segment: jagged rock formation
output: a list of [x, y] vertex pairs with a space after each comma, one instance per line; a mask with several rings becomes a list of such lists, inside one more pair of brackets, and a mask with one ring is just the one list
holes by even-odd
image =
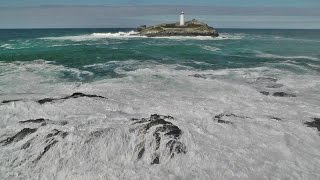
[[193, 19], [194, 20], [186, 22], [184, 26], [180, 26], [179, 23], [165, 24], [161, 24], [153, 26], [148, 27], [146, 26], [141, 26], [137, 28], [137, 30], [141, 36], [142, 35], [149, 37], [153, 37], [174, 36], [207, 36], [218, 37], [219, 35], [217, 31], [212, 27], [211, 27], [206, 24]]
[[169, 158], [173, 158], [175, 154], [186, 153], [186, 146], [181, 142], [179, 140], [181, 136], [182, 132], [178, 127], [172, 124], [169, 120], [173, 120], [174, 118], [170, 116], [163, 116], [155, 114], [150, 117], [151, 118], [145, 119], [146, 118], [140, 119], [132, 119], [136, 127], [131, 129], [131, 132], [135, 132], [139, 138], [137, 144], [135, 148], [137, 153], [137, 159], [142, 159], [147, 152], [152, 155], [150, 164], [159, 164], [161, 160]]

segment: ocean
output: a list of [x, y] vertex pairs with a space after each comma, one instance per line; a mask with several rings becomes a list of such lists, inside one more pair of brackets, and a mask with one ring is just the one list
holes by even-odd
[[0, 179], [320, 179], [320, 48], [320, 30], [218, 29], [220, 36], [216, 38], [206, 37], [169, 37], [153, 38], [141, 37], [132, 29], [24, 29], [12, 30], [0, 30]]

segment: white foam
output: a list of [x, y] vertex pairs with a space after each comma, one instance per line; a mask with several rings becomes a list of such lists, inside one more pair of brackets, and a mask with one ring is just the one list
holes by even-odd
[[[46, 74], [53, 74], [58, 69], [67, 68], [41, 61], [28, 64], [0, 63], [0, 67], [6, 68], [8, 72], [1, 74], [0, 99], [5, 100], [19, 98], [25, 101], [0, 104], [0, 140], [12, 136], [28, 125], [18, 123], [18, 121], [39, 118], [46, 118], [56, 121], [67, 121], [68, 125], [27, 126], [39, 128], [37, 132], [7, 146], [0, 146], [0, 179], [11, 179], [18, 176], [23, 179], [31, 179], [35, 177], [42, 179], [49, 179], [53, 177], [57, 179], [184, 179], [262, 179], [266, 177], [272, 179], [319, 179], [319, 136], [316, 129], [306, 127], [303, 123], [314, 117], [320, 116], [319, 91], [320, 81], [318, 76], [307, 74], [300, 75], [266, 67], [201, 71], [190, 69], [177, 70], [177, 65], [148, 64], [132, 71], [122, 71], [128, 76], [121, 78], [109, 79], [88, 83], [60, 82], [62, 81], [45, 82], [43, 75], [38, 73], [48, 68]], [[130, 131], [133, 123], [131, 118], [148, 117], [155, 113], [176, 117], [171, 122], [182, 130], [181, 141], [187, 146], [187, 153], [175, 155], [172, 159], [160, 159], [160, 165], [151, 165], [149, 160], [152, 154], [146, 150], [143, 158], [139, 161], [135, 155], [135, 147], [140, 138]], [[246, 81], [263, 76], [276, 76], [280, 82], [298, 89], [299, 96], [295, 98], [279, 98], [262, 95]], [[108, 99], [90, 98], [81, 98], [65, 100], [41, 105], [35, 102], [39, 98], [62, 97], [79, 92], [104, 96]], [[61, 138], [36, 162], [32, 161], [42, 153], [47, 144], [45, 137], [54, 129], [70, 132], [65, 139]], [[214, 117], [222, 113], [230, 113], [249, 118], [222, 117], [235, 124], [220, 124]], [[24, 77], [25, 82], [13, 86], [14, 77]], [[92, 136], [92, 132], [105, 129], [108, 134], [102, 135]], [[208, 74], [207, 79], [192, 77], [196, 74]], [[123, 64], [131, 65], [140, 63], [131, 59]], [[33, 143], [26, 149], [20, 148], [29, 141]], [[281, 121], [272, 120], [269, 116], [280, 117]], [[224, 79], [209, 78], [222, 74]], [[306, 97], [316, 98], [316, 100], [306, 99]], [[92, 67], [103, 65], [98, 63]], [[17, 94], [19, 92], [28, 94]]]
[[13, 47], [12, 44], [4, 44], [0, 46], [0, 48], [11, 49], [17, 49]]
[[316, 57], [308, 56], [284, 56], [267, 53], [264, 53], [259, 51], [258, 50], [256, 55], [257, 57], [266, 58], [282, 59], [306, 59], [315, 61], [320, 60]]
[[[118, 39], [139, 38], [147, 38], [146, 36], [142, 36], [138, 34], [140, 33], [133, 31], [129, 31], [131, 32], [127, 32], [107, 33], [95, 33], [82, 35], [72, 36], [52, 37], [46, 37], [40, 38], [38, 39], [49, 40], [60, 40], [65, 41], [63, 40], [80, 41], [86, 41], [104, 39]], [[180, 41], [189, 40], [239, 40], [245, 37], [245, 34], [238, 33], [232, 34], [225, 33], [221, 33], [219, 37], [203, 36], [171, 36], [155, 37], [151, 37], [149, 38], [156, 39], [163, 39], [182, 40]]]
[[82, 35], [72, 36], [53, 37], [46, 37], [40, 38], [38, 39], [49, 40], [60, 40], [65, 41], [63, 40], [80, 41], [98, 40], [101, 39], [117, 39], [130, 38], [134, 38], [141, 37], [134, 31], [131, 31], [129, 32], [108, 33], [95, 33]]
[[205, 50], [214, 52], [222, 50], [220, 48], [212, 46], [204, 45], [200, 45], [201, 48]]
[[242, 33], [221, 33], [220, 32], [219, 37], [215, 38], [217, 40], [240, 40], [246, 37], [246, 34]]

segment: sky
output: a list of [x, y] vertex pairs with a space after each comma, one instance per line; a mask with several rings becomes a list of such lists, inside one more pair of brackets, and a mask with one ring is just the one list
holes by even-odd
[[296, 29], [320, 29], [320, 0], [182, 0], [163, 0], [159, 1], [151, 0], [57, 0], [53, 1], [45, 0], [0, 0], [0, 28], [83, 28], [132, 28], [143, 24], [150, 25], [158, 23], [178, 21], [181, 10], [185, 10], [186, 20], [198, 19], [218, 28], [253, 28]]

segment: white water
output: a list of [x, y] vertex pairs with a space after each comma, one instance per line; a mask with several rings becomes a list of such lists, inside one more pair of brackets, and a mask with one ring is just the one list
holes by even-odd
[[[63, 41], [68, 40], [77, 42], [84, 41], [91, 41], [103, 39], [118, 39], [139, 38], [146, 38], [148, 37], [139, 35], [139, 33], [134, 31], [130, 31], [130, 32], [107, 33], [96, 33], [81, 35], [71, 36], [51, 37], [43, 37], [38, 39], [46, 40], [50, 40]], [[239, 40], [244, 38], [246, 34], [235, 34], [221, 33], [219, 37], [214, 38], [210, 36], [197, 36], [193, 37], [187, 36], [171, 36], [165, 37], [167, 36], [161, 37], [150, 37], [153, 39], [163, 39], [182, 40], [180, 41], [187, 40]]]
[[308, 56], [284, 56], [267, 53], [265, 53], [258, 51], [257, 50], [257, 55], [256, 55], [257, 57], [268, 58], [286, 59], [306, 59], [315, 61], [320, 60], [316, 57]]
[[[166, 65], [148, 64], [144, 66], [138, 62], [139, 69], [129, 72], [118, 68], [118, 72], [124, 73], [127, 77], [86, 83], [61, 82], [59, 73], [69, 68], [42, 61], [36, 61], [29, 63], [1, 63], [0, 100], [23, 99], [23, 101], [0, 104], [0, 140], [13, 135], [25, 127], [34, 127], [39, 128], [37, 132], [20, 141], [7, 146], [0, 146], [0, 178], [5, 179], [74, 179], [320, 179], [320, 156], [320, 136], [316, 129], [307, 127], [303, 123], [320, 116], [320, 82], [319, 77], [311, 74], [299, 75], [271, 68], [231, 69], [212, 71], [198, 71], [187, 68], [183, 70], [176, 70], [176, 65]], [[135, 144], [139, 137], [129, 131], [132, 126], [131, 118], [147, 117], [155, 113], [176, 117], [171, 122], [179, 127], [183, 132], [181, 140], [187, 147], [187, 153], [178, 155], [171, 159], [160, 159], [160, 165], [150, 165], [147, 152], [145, 159], [136, 160]], [[271, 77], [279, 79], [278, 83], [285, 85], [280, 90], [297, 94], [297, 98], [279, 98], [260, 94], [259, 90], [264, 90], [266, 84], [255, 80], [260, 77]], [[45, 136], [54, 129], [69, 132], [68, 136], [57, 143], [36, 163], [32, 162], [41, 152], [45, 146]], [[42, 105], [34, 101], [48, 97], [62, 97], [78, 92], [104, 96], [109, 99], [89, 98], [68, 99]], [[62, 126], [53, 123], [45, 126], [19, 124], [18, 121], [36, 118], [47, 118], [54, 121], [67, 121], [68, 125]], [[249, 118], [224, 117], [235, 124], [219, 124], [213, 117], [221, 113], [231, 113]], [[105, 135], [91, 139], [90, 133], [99, 130], [106, 130]], [[28, 149], [21, 149], [22, 145], [33, 138], [33, 143]], [[206, 79], [193, 77], [194, 74], [204, 74]], [[269, 116], [280, 117], [281, 121], [274, 120]], [[132, 60], [126, 64], [135, 65]], [[92, 67], [102, 67], [102, 63]], [[28, 79], [28, 83], [23, 83], [23, 79]], [[81, 73], [81, 70], [69, 69]], [[10, 84], [2, 85], [10, 80]]]

